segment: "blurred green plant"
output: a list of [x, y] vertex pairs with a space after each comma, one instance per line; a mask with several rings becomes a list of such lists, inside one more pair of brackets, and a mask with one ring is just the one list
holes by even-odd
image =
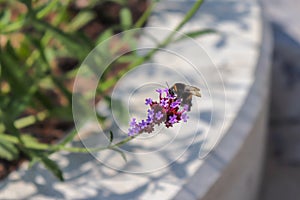
[[[47, 123], [48, 118], [63, 121], [72, 121], [72, 93], [67, 80], [71, 82], [74, 78], [78, 69], [78, 64], [73, 68], [65, 72], [54, 64], [57, 58], [63, 57], [72, 58], [66, 60], [75, 63], [81, 63], [87, 55], [96, 45], [109, 38], [117, 31], [122, 31], [142, 27], [150, 15], [156, 1], [149, 2], [147, 8], [135, 22], [127, 1], [121, 0], [112, 2], [117, 3], [120, 8], [118, 23], [107, 27], [93, 38], [82, 30], [94, 19], [97, 14], [94, 10], [94, 6], [108, 1], [91, 1], [88, 5], [72, 14], [68, 9], [73, 5], [71, 1], [61, 1], [57, 0], [45, 1], [19, 0], [21, 1], [0, 1], [0, 86], [0, 158], [10, 161], [18, 159], [21, 154], [30, 160], [30, 166], [40, 161], [57, 177], [63, 181], [63, 174], [57, 163], [48, 157], [55, 152], [63, 150], [72, 152], [85, 153], [91, 151], [112, 150], [120, 152], [125, 160], [125, 155], [117, 148], [135, 137], [129, 137], [117, 143], [113, 143], [113, 134], [109, 131], [110, 141], [109, 146], [93, 149], [89, 149], [69, 146], [77, 133], [75, 129], [71, 131], [61, 140], [54, 144], [47, 144], [39, 141], [25, 129], [38, 123]], [[109, 76], [102, 80], [97, 90], [97, 95], [109, 103], [110, 98], [108, 93], [122, 75], [133, 68], [147, 61], [161, 48], [181, 39], [174, 39], [174, 34], [170, 34], [165, 40], [158, 44], [156, 48], [143, 56], [133, 53], [119, 58], [116, 62], [126, 63], [126, 67], [121, 69], [113, 77]], [[180, 31], [185, 24], [191, 19], [202, 4], [203, 0], [197, 0], [176, 28], [175, 31]], [[187, 33], [188, 36], [195, 37], [214, 32], [208, 29]], [[99, 120], [102, 121], [106, 119], [99, 114]], [[59, 95], [60, 101], [52, 97]], [[105, 73], [109, 73], [110, 67]]]

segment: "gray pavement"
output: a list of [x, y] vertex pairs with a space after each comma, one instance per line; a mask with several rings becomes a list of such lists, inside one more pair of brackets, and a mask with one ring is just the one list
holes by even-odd
[[300, 198], [300, 107], [299, 101], [300, 95], [300, 30], [299, 28], [300, 24], [299, 17], [300, 1], [292, 0], [263, 0], [263, 4], [265, 13], [272, 26], [274, 37], [274, 53], [272, 75], [271, 106], [270, 104], [270, 121], [268, 153], [265, 170], [264, 179], [261, 191], [261, 200], [295, 200]]

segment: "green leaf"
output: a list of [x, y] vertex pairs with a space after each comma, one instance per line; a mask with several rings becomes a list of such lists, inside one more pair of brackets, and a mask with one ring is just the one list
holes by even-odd
[[16, 128], [20, 129], [31, 125], [40, 121], [41, 121], [45, 120], [48, 116], [48, 112], [44, 111], [45, 112], [40, 112], [35, 115], [30, 115], [23, 117], [20, 118], [15, 120], [14, 123], [14, 124], [16, 127]]
[[20, 13], [16, 16], [15, 16], [13, 20], [11, 18], [12, 14], [12, 10], [8, 9], [1, 13], [0, 11], [0, 32], [3, 34], [8, 34], [11, 32], [13, 32], [22, 28], [25, 22], [25, 14]]
[[[2, 62], [0, 58], [0, 82], [2, 78], [1, 74], [2, 76], [2, 66], [1, 62]], [[0, 91], [1, 94], [3, 92], [1, 91]], [[0, 52], [1, 54], [1, 50], [0, 48]]]
[[127, 54], [123, 55], [116, 59], [117, 62], [120, 63], [127, 63], [131, 62], [131, 61], [136, 59], [136, 58], [140, 56], [138, 55], [134, 52], [129, 53], [131, 54]]
[[6, 46], [3, 52], [2, 51], [0, 55], [0, 59], [2, 62], [2, 70], [3, 76], [9, 83], [15, 93], [15, 95], [19, 95], [21, 96], [25, 94], [26, 92], [26, 87], [28, 83], [28, 82], [25, 78], [23, 69], [24, 68], [20, 67], [19, 60], [14, 49], [11, 45], [10, 42], [7, 42]]
[[28, 168], [32, 168], [36, 163], [40, 161], [41, 160], [37, 157], [33, 157], [31, 161], [30, 160]]
[[4, 28], [0, 28], [1, 31], [0, 32], [2, 32], [4, 34], [11, 34], [9, 33], [17, 31], [23, 27], [25, 23], [25, 19], [21, 17], [19, 17], [21, 18], [17, 20], [17, 21], [9, 23], [10, 24], [5, 25], [5, 27]]
[[0, 13], [0, 27], [2, 30], [5, 24], [6, 26], [9, 22], [11, 17], [11, 12], [8, 8], [8, 10], [3, 11], [5, 12]]
[[110, 133], [110, 143], [112, 143], [114, 138], [113, 133], [112, 131], [108, 132]]
[[178, 38], [173, 42], [177, 42], [182, 40], [186, 38], [187, 37], [195, 38], [201, 36], [208, 34], [213, 34], [218, 32], [212, 29], [201, 29], [203, 30], [192, 31], [184, 34], [184, 36]]
[[63, 173], [62, 172], [57, 163], [45, 156], [43, 156], [42, 155], [41, 160], [45, 167], [53, 173], [60, 181], [64, 181]]
[[73, 129], [73, 130], [69, 132], [67, 136], [62, 140], [59, 142], [58, 146], [62, 147], [63, 146], [64, 146], [68, 143], [72, 141], [73, 139], [77, 134], [78, 133], [76, 129]]
[[7, 141], [0, 141], [0, 157], [9, 161], [16, 160], [19, 156], [19, 151], [17, 147], [13, 144]]
[[99, 44], [105, 40], [111, 37], [112, 37], [113, 33], [113, 30], [111, 29], [109, 29], [107, 30], [100, 35], [96, 40], [96, 44]]
[[38, 19], [40, 19], [44, 17], [52, 11], [58, 6], [58, 0], [51, 0], [53, 1], [49, 1], [42, 6], [39, 10], [36, 15]]
[[132, 18], [130, 10], [127, 8], [122, 8], [120, 12], [120, 19], [122, 27], [125, 29], [129, 28], [132, 24]]
[[34, 149], [50, 149], [51, 146], [47, 144], [39, 142], [36, 138], [32, 136], [27, 134], [23, 134], [22, 136], [21, 134], [21, 137], [25, 147], [27, 148]]
[[119, 153], [120, 153], [121, 156], [126, 163], [127, 161], [127, 160], [126, 156], [124, 152], [116, 148], [112, 148], [111, 150], [115, 151]]
[[22, 144], [21, 142], [22, 146], [23, 147], [27, 149], [38, 150], [44, 151], [47, 150], [47, 151], [54, 147], [56, 145], [47, 144], [39, 142], [36, 138], [28, 134], [24, 134], [20, 135], [20, 139], [19, 138], [18, 136], [12, 136], [14, 135], [0, 133], [0, 140], [4, 143], [8, 142], [9, 143], [17, 145], [20, 144], [20, 140], [21, 138]]
[[81, 12], [77, 14], [68, 25], [68, 28], [67, 28], [69, 32], [75, 31], [79, 29], [83, 26], [85, 25], [95, 17], [95, 15], [91, 12]]
[[32, 21], [34, 26], [38, 28], [51, 33], [53, 37], [60, 41], [60, 42], [68, 48], [68, 50], [81, 59], [82, 59], [88, 54], [91, 49], [85, 44], [80, 41], [80, 38], [76, 38], [72, 35], [68, 33], [67, 33], [60, 29], [44, 21], [36, 19], [33, 19]]
[[151, 14], [154, 7], [157, 2], [159, 2], [159, 0], [152, 0], [148, 6], [146, 10], [143, 14], [134, 25], [134, 28], [139, 28], [143, 26], [146, 22], [146, 21], [149, 17]]
[[[4, 123], [0, 123], [0, 133], [2, 133], [5, 131], [5, 127]], [[1, 120], [1, 116], [0, 118]], [[0, 135], [1, 135], [2, 134], [0, 134]]]
[[194, 31], [186, 33], [186, 35], [193, 38], [207, 34], [217, 33], [217, 31], [213, 29], [204, 29], [202, 30]]
[[3, 134], [3, 132], [1, 132], [0, 135], [0, 141], [1, 141], [5, 143], [6, 142], [14, 144], [18, 144], [18, 142], [19, 142], [17, 137], [12, 135], [7, 134]]

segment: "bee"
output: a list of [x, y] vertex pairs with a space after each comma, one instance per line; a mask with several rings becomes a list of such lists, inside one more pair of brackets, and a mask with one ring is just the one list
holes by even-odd
[[184, 84], [185, 83], [176, 83], [170, 88], [169, 89], [169, 93], [172, 95], [176, 94], [177, 98], [180, 99], [181, 99], [181, 103], [184, 105], [188, 105], [188, 110], [189, 112], [192, 105], [192, 96], [194, 95], [198, 97], [201, 97], [200, 89], [196, 87]]

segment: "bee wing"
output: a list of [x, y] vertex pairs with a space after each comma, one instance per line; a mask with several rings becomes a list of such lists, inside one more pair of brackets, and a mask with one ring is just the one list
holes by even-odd
[[192, 86], [189, 86], [194, 89], [192, 90], [199, 91], [200, 91], [200, 89], [196, 87]]
[[196, 96], [201, 97], [200, 89], [196, 87], [192, 86], [186, 86], [185, 91], [188, 92], [189, 92]]
[[201, 97], [201, 93], [198, 91], [191, 91], [192, 94], [198, 97]]

